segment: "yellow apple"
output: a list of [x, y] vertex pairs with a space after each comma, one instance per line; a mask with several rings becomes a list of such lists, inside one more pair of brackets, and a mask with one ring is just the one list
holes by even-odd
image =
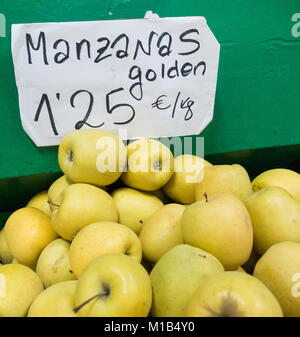
[[7, 264], [12, 262], [13, 258], [13, 256], [7, 242], [3, 229], [1, 229], [0, 234], [0, 260], [3, 264]]
[[52, 224], [55, 231], [64, 239], [71, 241], [81, 229], [89, 224], [99, 221], [107, 221], [118, 222], [118, 211], [115, 202], [109, 194], [100, 188], [89, 184], [79, 183], [74, 183], [64, 189], [64, 190], [57, 201], [57, 205], [51, 215]]
[[57, 200], [60, 196], [60, 195], [64, 190], [67, 186], [71, 185], [72, 183], [66, 176], [65, 174], [54, 181], [51, 185], [48, 190], [48, 202], [51, 210], [52, 212], [55, 208], [55, 204], [57, 204]]
[[100, 255], [111, 253], [121, 253], [129, 256], [140, 262], [142, 257], [142, 248], [141, 243], [136, 234], [129, 228], [121, 224], [112, 222], [98, 222], [89, 225], [82, 229], [76, 236], [72, 242], [70, 248], [70, 255], [69, 257], [72, 270], [77, 279], [91, 260]]
[[44, 213], [50, 217], [51, 213], [51, 210], [49, 206], [48, 199], [48, 191], [42, 191], [30, 199], [26, 206], [29, 207], [33, 207], [39, 209], [44, 212]]
[[197, 183], [195, 189], [195, 197], [196, 201], [203, 200], [205, 199], [205, 193], [210, 197], [218, 193], [228, 193], [234, 195], [243, 201], [253, 193], [252, 188], [251, 182], [249, 176], [247, 172], [241, 165], [237, 164], [231, 165], [219, 165], [205, 166], [203, 172], [204, 176], [201, 182]]
[[111, 195], [118, 209], [119, 217], [119, 223], [120, 223], [130, 228], [137, 234], [139, 234], [141, 230], [146, 219], [158, 209], [163, 206], [163, 202], [153, 194], [147, 192], [135, 190], [135, 189], [126, 187], [122, 187], [117, 189], [113, 191]]
[[75, 312], [81, 316], [88, 317], [147, 317], [151, 308], [152, 298], [152, 291], [150, 278], [147, 272], [142, 265], [132, 258], [123, 254], [116, 253], [100, 255], [92, 260], [84, 270], [79, 278], [75, 295]]
[[174, 172], [170, 180], [164, 185], [163, 190], [168, 197], [173, 200], [180, 203], [185, 204], [190, 204], [195, 202], [195, 188], [196, 184], [200, 182], [203, 178], [203, 168], [206, 166], [212, 166], [209, 162], [200, 157], [193, 155], [188, 154], [179, 156], [174, 159]]
[[153, 303], [151, 311], [153, 316], [158, 317], [179, 317], [183, 316], [187, 304], [192, 297], [195, 291], [207, 276], [225, 272], [221, 263], [216, 257], [201, 249], [188, 245], [182, 244], [176, 246], [163, 255], [153, 268], [150, 275], [153, 291]]
[[41, 253], [37, 262], [36, 268], [36, 272], [39, 276], [43, 282], [45, 288], [46, 288], [56, 283], [72, 280], [76, 279], [72, 272], [69, 259], [69, 253], [70, 243], [62, 238], [60, 238], [51, 242], [45, 247]]
[[21, 317], [26, 316], [29, 308], [34, 299], [42, 292], [43, 288], [42, 282], [36, 273], [28, 267], [20, 264], [7, 264], [0, 267], [0, 317]]
[[158, 141], [153, 139], [142, 139], [131, 142], [127, 146], [127, 170], [122, 174], [121, 179], [127, 186], [146, 191], [153, 191], [161, 188], [171, 177], [173, 173], [174, 159], [172, 153], [165, 145]]
[[261, 190], [252, 194], [246, 201], [246, 206], [251, 217], [254, 233], [254, 249], [261, 255], [271, 246], [276, 243], [284, 241], [291, 241], [300, 242], [300, 204], [285, 190], [277, 186], [270, 186], [264, 188]]
[[274, 295], [271, 292], [262, 282], [249, 274], [236, 271], [226, 271], [226, 272], [207, 277], [194, 293], [187, 307], [185, 314], [188, 317], [282, 317], [282, 311], [280, 306]]
[[28, 317], [79, 317], [73, 310], [74, 306], [74, 299], [76, 288], [78, 281], [76, 280], [69, 280], [52, 285], [46, 289], [41, 292], [35, 299], [31, 305], [28, 312]]
[[160, 208], [149, 217], [146, 220], [139, 236], [142, 246], [144, 256], [150, 263], [155, 263], [169, 250], [175, 246], [183, 243], [181, 223], [181, 218], [182, 214], [185, 209], [185, 206], [173, 203], [165, 205]]
[[250, 217], [248, 213], [247, 209], [241, 200], [232, 194], [224, 193], [220, 193], [209, 197], [205, 200], [199, 201], [186, 207], [181, 219], [183, 238], [185, 243], [198, 247], [207, 251], [217, 257], [221, 262], [226, 270], [233, 270], [240, 266], [247, 261], [251, 253], [253, 245], [253, 230]]
[[19, 209], [10, 215], [6, 222], [4, 229], [4, 233], [9, 247], [13, 255], [18, 261], [20, 263], [35, 269], [36, 263], [41, 252], [49, 243], [58, 237], [52, 226], [50, 218], [42, 211], [36, 208], [28, 207]]
[[281, 187], [286, 190], [300, 203], [300, 174], [292, 170], [288, 169], [283, 169], [277, 168], [279, 169], [273, 169], [263, 172], [252, 181], [252, 187], [255, 192], [260, 190], [268, 186], [277, 186]]
[[268, 249], [258, 261], [254, 270], [254, 276], [263, 282], [273, 293], [281, 305], [284, 315], [290, 317], [300, 317], [300, 313], [299, 309], [300, 305], [300, 244], [295, 242], [290, 242], [286, 241], [275, 244]]
[[111, 184], [116, 181], [124, 170], [126, 159], [126, 149], [122, 141], [113, 133], [102, 130], [76, 130], [66, 135], [62, 140], [59, 146], [58, 157], [58, 161], [61, 169], [70, 180], [75, 183], [88, 183], [100, 186], [105, 186]]

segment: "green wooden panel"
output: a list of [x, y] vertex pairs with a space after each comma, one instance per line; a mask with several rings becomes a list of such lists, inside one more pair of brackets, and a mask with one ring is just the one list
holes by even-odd
[[[298, 113], [300, 104], [299, 85], [300, 63], [300, 38], [292, 37], [291, 30], [293, 23], [290, 19], [294, 13], [299, 12], [299, 0], [275, 0], [271, 1], [235, 0], [208, 0], [204, 1], [190, 0], [63, 0], [0, 0], [0, 12], [6, 16], [7, 37], [0, 39], [0, 143], [0, 210], [8, 210], [21, 203], [36, 191], [43, 188], [50, 183], [59, 170], [57, 159], [57, 147], [37, 148], [22, 129], [19, 115], [17, 91], [15, 84], [10, 47], [10, 25], [16, 23], [95, 20], [127, 18], [142, 18], [148, 9], [162, 16], [181, 16], [200, 15], [205, 16], [210, 27], [221, 44], [221, 48], [214, 118], [212, 122], [202, 134], [205, 138], [205, 152], [208, 158], [213, 158], [216, 162], [224, 160], [249, 164], [249, 170], [256, 172], [267, 166], [290, 166], [299, 159], [300, 129], [300, 114]], [[263, 150], [277, 146], [282, 157], [279, 164], [275, 151]], [[16, 190], [16, 186], [26, 186], [22, 193]], [[35, 177], [28, 185], [29, 177]], [[254, 159], [260, 162], [253, 163]]]
[[49, 187], [52, 182], [59, 177], [63, 173], [58, 172], [54, 173], [39, 173], [39, 174], [23, 176], [11, 178], [6, 178], [0, 179], [0, 211], [9, 211], [13, 209], [17, 209], [25, 206], [31, 198], [36, 194], [44, 190], [48, 190]]

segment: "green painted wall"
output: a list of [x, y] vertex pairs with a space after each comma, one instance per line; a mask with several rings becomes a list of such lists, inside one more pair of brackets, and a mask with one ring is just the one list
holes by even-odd
[[0, 171], [0, 211], [18, 207], [37, 191], [47, 187], [56, 176], [59, 169], [57, 159], [57, 147], [45, 148], [37, 148], [22, 129], [19, 116], [17, 90], [15, 84], [10, 47], [10, 26], [14, 23], [93, 20], [128, 18], [143, 18], [146, 10], [151, 10], [161, 16], [180, 16], [201, 15], [206, 17], [208, 23], [221, 45], [218, 82], [215, 105], [214, 120], [202, 134], [205, 138], [205, 154], [216, 163], [224, 161], [243, 162], [253, 174], [274, 165], [290, 167], [299, 161], [300, 127], [300, 116], [299, 112], [300, 100], [299, 84], [300, 66], [300, 38], [292, 37], [291, 30], [294, 23], [290, 20], [293, 14], [300, 11], [299, 0], [275, 0], [271, 1], [235, 0], [208, 0], [204, 1], [194, 0], [71, 0], [0, 0], [0, 12], [6, 16], [7, 37], [0, 39]]

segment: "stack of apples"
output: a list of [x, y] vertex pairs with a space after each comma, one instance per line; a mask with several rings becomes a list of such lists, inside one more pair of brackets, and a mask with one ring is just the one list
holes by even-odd
[[0, 234], [0, 316], [57, 317], [133, 317], [250, 316], [254, 317], [273, 316], [300, 316], [300, 174], [288, 169], [272, 169], [262, 173], [251, 181], [246, 170], [239, 164], [215, 165], [198, 156], [185, 154], [174, 157], [168, 147], [154, 139], [140, 139], [125, 145], [115, 134], [98, 130], [77, 130], [63, 137], [58, 150], [58, 161], [63, 174], [48, 189], [32, 197], [26, 206], [13, 212], [7, 220]]

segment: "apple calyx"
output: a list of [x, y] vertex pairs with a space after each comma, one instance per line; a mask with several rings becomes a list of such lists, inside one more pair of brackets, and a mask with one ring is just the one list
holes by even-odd
[[208, 202], [208, 197], [206, 192], [204, 192], [204, 195], [206, 203]]
[[99, 293], [95, 295], [83, 302], [79, 305], [77, 307], [73, 308], [73, 312], [76, 313], [83, 307], [87, 304], [89, 303], [96, 298], [103, 299], [107, 299], [105, 298], [109, 297], [111, 291], [109, 286], [107, 284], [103, 284], [102, 287], [102, 292]]

